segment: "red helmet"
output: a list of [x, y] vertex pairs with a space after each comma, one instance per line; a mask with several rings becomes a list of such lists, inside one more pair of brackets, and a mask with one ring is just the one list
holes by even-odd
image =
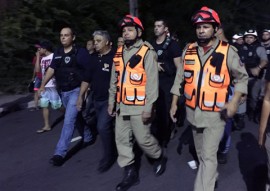
[[144, 28], [139, 18], [131, 15], [126, 15], [120, 22], [119, 24], [121, 29], [126, 26], [136, 26], [143, 30], [144, 30]]
[[216, 11], [205, 6], [203, 7], [193, 15], [191, 20], [193, 24], [202, 23], [216, 23], [219, 27], [221, 24], [220, 19]]

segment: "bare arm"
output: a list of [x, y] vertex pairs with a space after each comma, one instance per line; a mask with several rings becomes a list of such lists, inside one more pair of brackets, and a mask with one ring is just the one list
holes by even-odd
[[173, 95], [171, 106], [170, 111], [170, 116], [173, 122], [176, 122], [177, 120], [175, 116], [176, 112], [178, 107], [177, 106], [179, 96], [175, 95]]
[[38, 50], [36, 53], [36, 57], [35, 68], [35, 72], [41, 72], [40, 61], [40, 53]]
[[42, 81], [41, 87], [39, 88], [38, 93], [40, 96], [40, 93], [44, 91], [45, 87], [45, 86], [49, 80], [53, 77], [54, 73], [54, 68], [53, 70], [50, 66], [46, 72], [46, 74]]
[[78, 111], [80, 111], [82, 108], [83, 101], [85, 96], [85, 92], [86, 92], [89, 86], [89, 83], [84, 81], [81, 82], [81, 83], [79, 95], [78, 97], [76, 106]]
[[258, 141], [260, 146], [262, 146], [264, 145], [265, 131], [267, 127], [267, 122], [269, 117], [270, 111], [270, 82], [267, 82], [266, 86], [266, 90], [265, 97], [264, 97], [262, 109], [260, 122], [259, 133], [259, 139]]

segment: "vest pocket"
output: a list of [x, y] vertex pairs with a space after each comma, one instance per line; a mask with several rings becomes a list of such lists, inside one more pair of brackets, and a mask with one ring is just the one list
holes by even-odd
[[130, 84], [135, 85], [141, 85], [144, 77], [143, 74], [143, 69], [141, 69], [137, 68], [136, 70], [128, 68], [127, 68], [129, 80], [130, 82]]
[[[126, 87], [125, 90], [125, 100], [128, 101], [124, 104], [140, 105], [144, 104], [145, 98], [145, 87], [135, 87], [137, 88], [131, 87]], [[132, 103], [127, 103], [130, 102]]]
[[184, 73], [185, 82], [188, 83], [192, 83], [193, 81], [194, 75], [194, 71], [190, 70], [185, 70]]
[[209, 85], [212, 87], [217, 88], [221, 88], [223, 86], [224, 82], [224, 75], [222, 75], [210, 74], [209, 79]]
[[202, 109], [205, 110], [213, 110], [216, 97], [216, 93], [214, 92], [210, 92], [211, 91], [207, 92], [203, 92], [202, 97]]

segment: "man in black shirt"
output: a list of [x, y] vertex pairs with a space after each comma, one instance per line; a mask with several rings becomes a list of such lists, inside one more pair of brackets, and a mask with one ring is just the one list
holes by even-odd
[[111, 43], [110, 37], [107, 31], [98, 30], [93, 33], [95, 48], [96, 52], [91, 57], [89, 69], [85, 76], [81, 85], [79, 97], [77, 101], [77, 109], [81, 110], [82, 105], [85, 93], [91, 83], [91, 90], [93, 91], [93, 95], [94, 105], [97, 117], [97, 129], [99, 133], [103, 146], [103, 156], [99, 163], [98, 170], [100, 172], [104, 172], [108, 170], [112, 166], [116, 159], [116, 148], [114, 138], [114, 132], [112, 126], [113, 117], [110, 116], [107, 111], [108, 105], [108, 91], [110, 84], [111, 68], [112, 68], [114, 53], [111, 48], [110, 41]]
[[161, 146], [166, 147], [168, 143], [170, 138], [172, 122], [170, 118], [169, 113], [170, 106], [172, 99], [172, 95], [170, 94], [170, 90], [173, 84], [177, 68], [180, 64], [182, 52], [176, 41], [172, 39], [168, 34], [169, 32], [167, 24], [164, 19], [160, 19], [155, 21], [154, 26], [154, 31], [156, 39], [152, 44], [158, 55], [159, 79], [159, 96], [157, 102], [156, 110], [157, 114], [155, 121], [156, 126], [154, 126], [153, 132], [156, 136]]

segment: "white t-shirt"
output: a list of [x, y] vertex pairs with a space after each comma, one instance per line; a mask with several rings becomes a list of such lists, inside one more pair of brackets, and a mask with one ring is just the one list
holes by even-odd
[[[45, 76], [46, 71], [50, 65], [52, 61], [53, 55], [53, 53], [49, 54], [51, 55], [45, 56], [41, 59], [40, 65], [41, 67], [42, 78], [46, 77]], [[53, 78], [44, 86], [47, 87], [54, 87], [56, 86], [55, 79]]]

